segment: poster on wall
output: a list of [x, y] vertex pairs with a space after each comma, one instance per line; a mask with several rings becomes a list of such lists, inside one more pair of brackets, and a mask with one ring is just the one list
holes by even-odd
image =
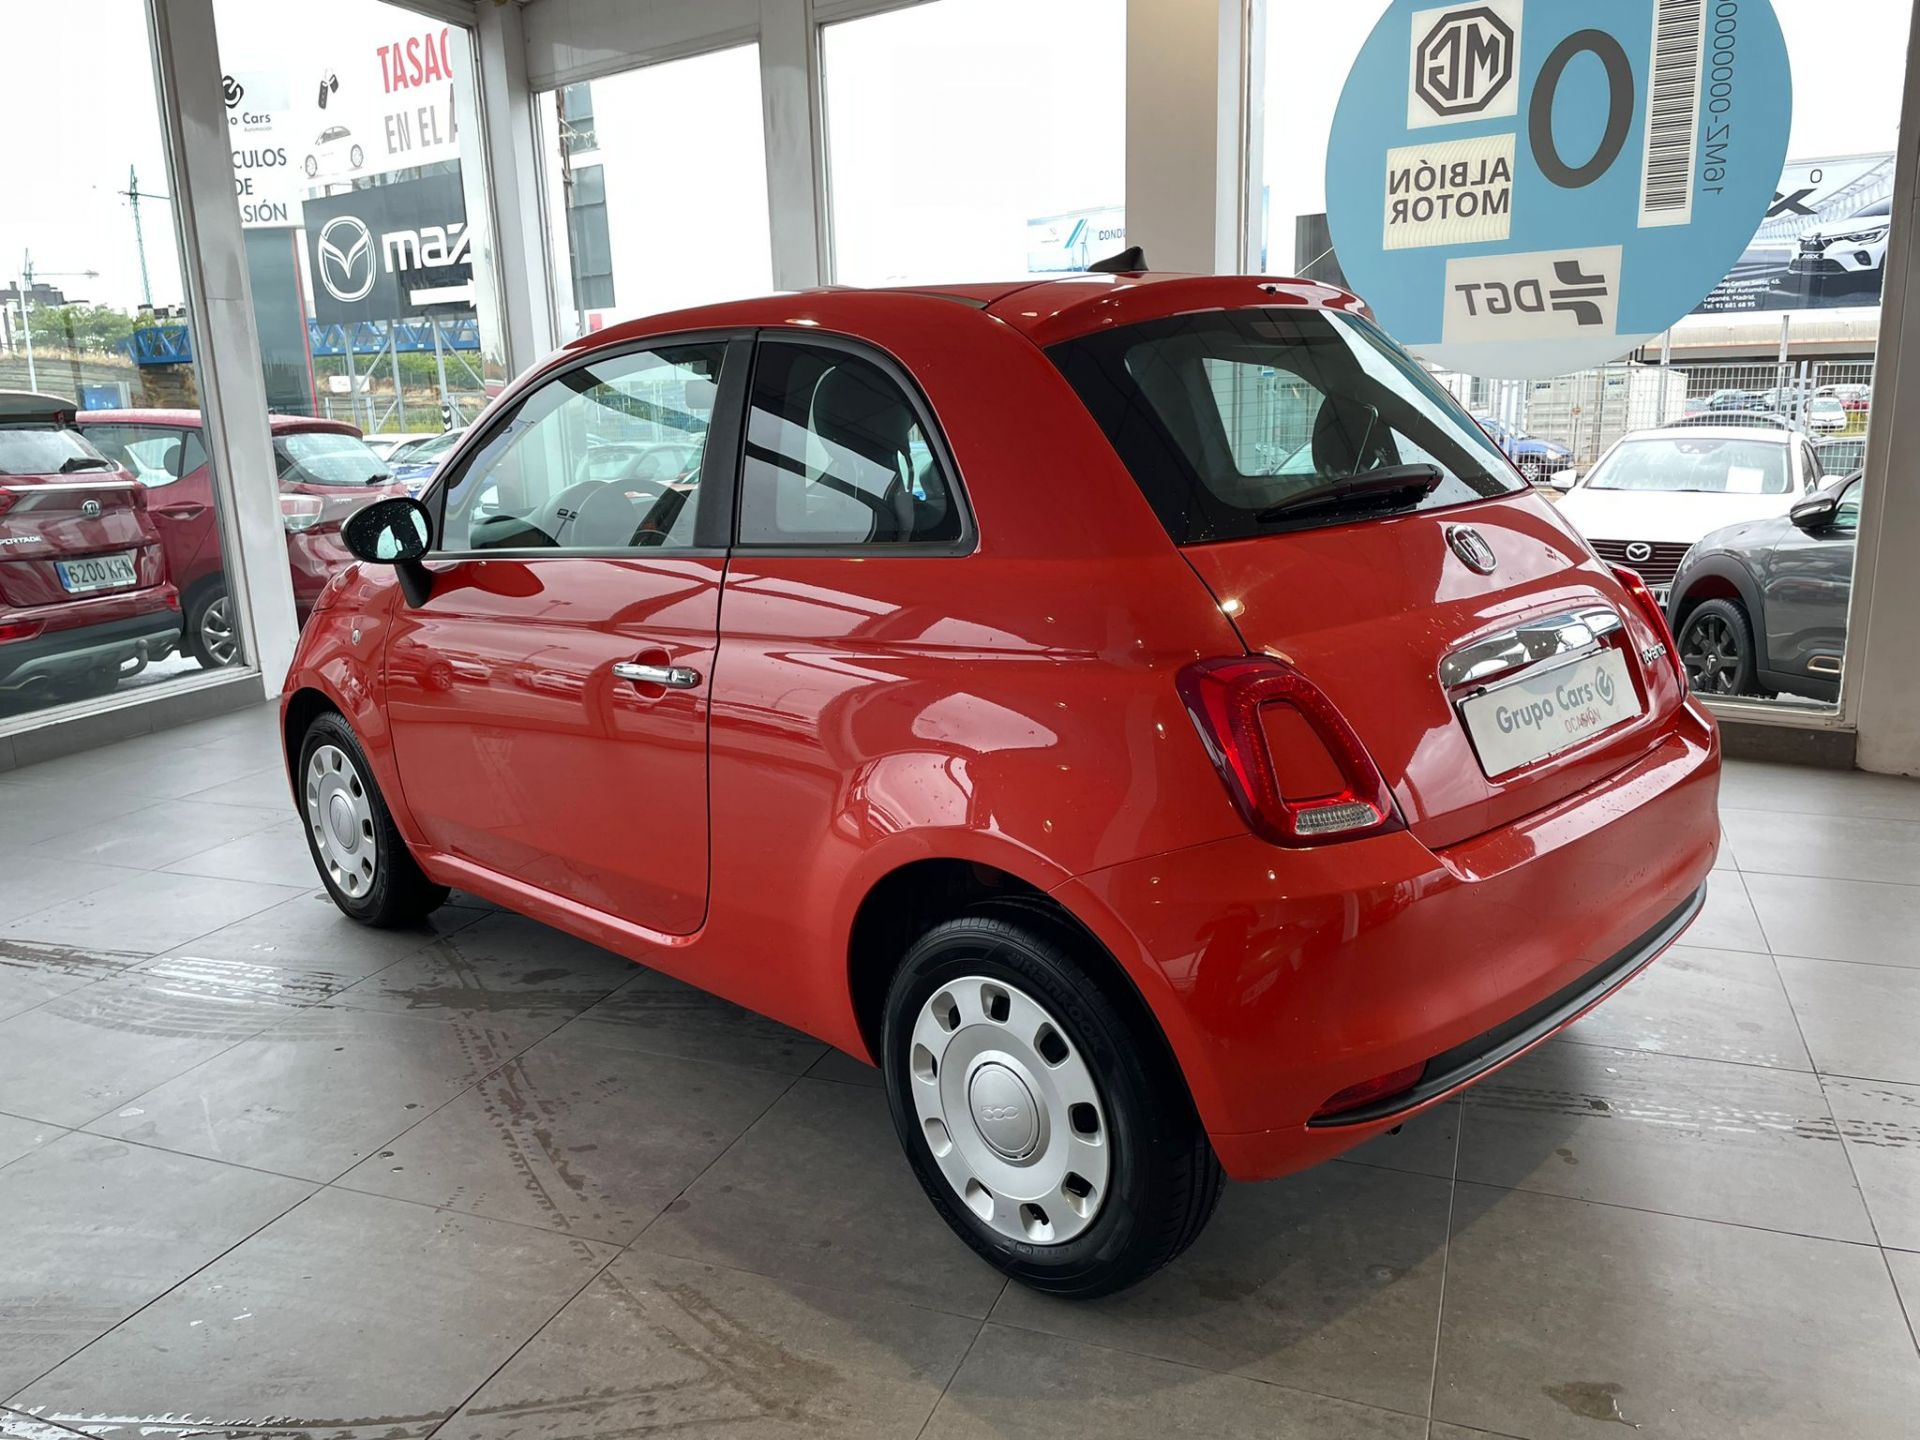
[[470, 237], [466, 229], [464, 192], [458, 174], [442, 174], [310, 200], [305, 206], [314, 317], [323, 324], [379, 321], [468, 312], [475, 302]]
[[1891, 223], [1894, 155], [1881, 153], [1810, 160], [1790, 160], [1784, 168], [1771, 208], [1736, 265], [1695, 310], [1696, 315], [1715, 315], [1879, 306]]
[[1342, 92], [1328, 150], [1327, 189], [1332, 237], [1350, 283], [1396, 337], [1435, 363], [1483, 377], [1536, 378], [1607, 363], [1642, 345], [1694, 309], [1736, 263], [1771, 205], [1786, 153], [1791, 86], [1784, 39], [1769, 0], [1515, 0], [1445, 5], [1395, 0], [1366, 42]]
[[1028, 220], [1027, 225], [1027, 272], [1037, 274], [1085, 271], [1090, 263], [1112, 256], [1126, 248], [1124, 208], [1120, 207], [1101, 207]]

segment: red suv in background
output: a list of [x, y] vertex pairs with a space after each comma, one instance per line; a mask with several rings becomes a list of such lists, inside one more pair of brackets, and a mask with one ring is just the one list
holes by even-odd
[[173, 652], [180, 636], [179, 598], [167, 575], [162, 545], [146, 506], [146, 492], [133, 478], [72, 429], [74, 406], [62, 398], [28, 392], [0, 391], [0, 701], [54, 702], [107, 693], [125, 676]]
[[[239, 657], [224, 568], [201, 412], [186, 410], [82, 411], [76, 425], [103, 453], [119, 461], [148, 487], [150, 508], [167, 554], [169, 572], [182, 597], [184, 648], [204, 667], [225, 666]], [[364, 443], [359, 429], [342, 421], [271, 415], [270, 422], [296, 609], [302, 624], [331, 574], [353, 559], [339, 541], [340, 521], [371, 499], [406, 493], [406, 486], [392, 483], [387, 464]]]
[[[376, 501], [345, 524], [354, 565], [323, 596], [293, 658], [282, 711], [293, 799], [335, 904], [370, 925], [415, 920], [459, 886], [762, 1012], [880, 1065], [901, 1144], [934, 1206], [976, 1251], [1029, 1286], [1083, 1297], [1129, 1284], [1182, 1250], [1207, 1222], [1223, 1180], [1281, 1176], [1390, 1130], [1534, 1047], [1650, 964], [1697, 915], [1718, 841], [1718, 740], [1640, 578], [1604, 564], [1447, 394], [1342, 292], [1303, 281], [1132, 274], [886, 292], [824, 291], [713, 306], [596, 332], [525, 375], [473, 425], [424, 498]], [[672, 439], [698, 452], [678, 475], [649, 474], [651, 450]], [[861, 1175], [849, 1169], [844, 1208], [859, 1215]]]

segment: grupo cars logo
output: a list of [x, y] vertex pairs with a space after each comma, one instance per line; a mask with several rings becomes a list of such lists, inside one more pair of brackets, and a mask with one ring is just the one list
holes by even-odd
[[366, 224], [356, 216], [340, 215], [327, 222], [320, 232], [316, 248], [321, 283], [334, 298], [344, 303], [358, 302], [372, 292], [377, 276], [376, 258], [372, 236]]
[[239, 105], [245, 93], [243, 85], [232, 75], [223, 75], [222, 80], [223, 97], [226, 108], [233, 109]]
[[1521, 29], [1521, 7], [1517, 0], [1485, 0], [1481, 4], [1417, 11], [1412, 18], [1412, 70], [1409, 89], [1408, 128], [1454, 123], [1517, 113], [1517, 77]]

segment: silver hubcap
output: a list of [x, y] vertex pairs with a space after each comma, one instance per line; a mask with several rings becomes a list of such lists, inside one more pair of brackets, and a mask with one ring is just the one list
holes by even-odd
[[316, 748], [308, 764], [305, 786], [307, 818], [321, 862], [337, 888], [355, 898], [366, 893], [376, 876], [378, 857], [372, 809], [367, 790], [351, 758], [337, 746], [323, 745]]
[[930, 1151], [953, 1191], [974, 1214], [1002, 1235], [1026, 1243], [1058, 1244], [1072, 1239], [1092, 1224], [1105, 1200], [1111, 1155], [1105, 1111], [1090, 1066], [1053, 1017], [1034, 998], [1003, 982], [975, 976], [945, 984], [927, 1000], [914, 1024], [909, 1059], [912, 1098]]
[[223, 595], [210, 603], [201, 614], [200, 639], [203, 650], [217, 665], [224, 666], [234, 663], [237, 653], [229, 597]]

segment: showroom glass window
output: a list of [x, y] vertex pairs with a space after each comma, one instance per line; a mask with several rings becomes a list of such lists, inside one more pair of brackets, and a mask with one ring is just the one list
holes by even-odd
[[1125, 0], [935, 0], [929, 3], [822, 27], [821, 43], [834, 280], [855, 285], [1006, 278], [1036, 271], [1071, 270], [1124, 249]]
[[585, 334], [618, 320], [765, 292], [773, 288], [758, 45], [748, 44], [634, 69], [539, 94], [535, 104], [545, 175], [550, 243], [556, 256], [567, 256], [566, 271], [555, 276], [555, 310], [564, 338]]
[[[41, 722], [62, 707], [121, 699], [245, 662], [232, 625], [216, 486], [198, 434], [201, 380], [194, 354], [170, 168], [142, 0], [92, 0], [78, 16], [71, 7], [8, 6], [4, 25], [5, 83], [0, 86], [0, 133], [9, 137], [0, 173], [0, 393], [0, 433], [0, 732]], [[210, 630], [222, 637], [216, 649], [195, 654], [195, 641]], [[57, 58], [84, 55], [84, 84]]]

